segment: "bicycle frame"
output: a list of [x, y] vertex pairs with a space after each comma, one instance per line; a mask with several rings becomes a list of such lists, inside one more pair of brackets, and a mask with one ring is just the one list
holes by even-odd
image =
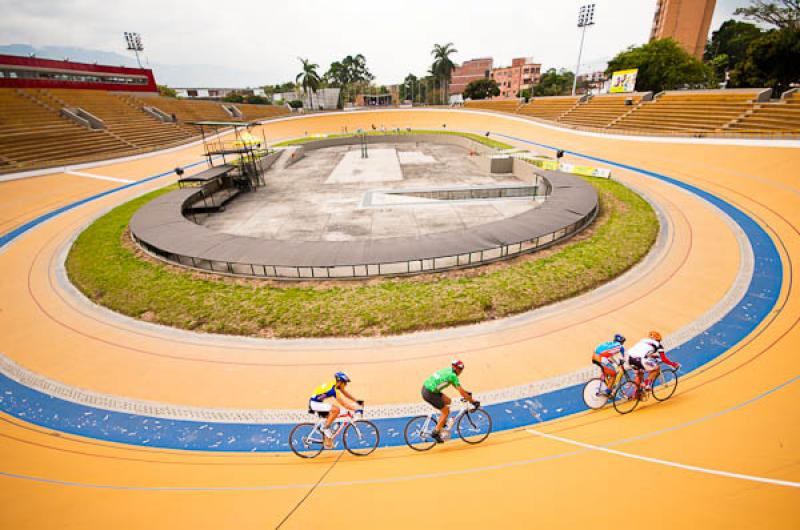
[[[347, 426], [354, 423], [354, 416], [352, 411], [348, 410], [340, 414], [331, 424], [333, 426], [338, 423], [338, 427], [333, 433], [331, 440], [336, 439], [344, 430]], [[315, 425], [307, 440], [311, 442], [324, 443], [324, 437], [322, 430], [326, 422], [326, 418], [321, 416], [319, 420]], [[313, 437], [319, 434], [319, 438]]]
[[[428, 414], [421, 433], [426, 436], [430, 436], [435, 426], [438, 422], [438, 414], [442, 414], [438, 411]], [[446, 424], [446, 432], [450, 433], [451, 426], [455, 426], [463, 415], [467, 413], [469, 407], [465, 405], [452, 419], [452, 424], [448, 421]], [[466, 402], [462, 397], [460, 402]], [[437, 417], [436, 421], [433, 417]]]

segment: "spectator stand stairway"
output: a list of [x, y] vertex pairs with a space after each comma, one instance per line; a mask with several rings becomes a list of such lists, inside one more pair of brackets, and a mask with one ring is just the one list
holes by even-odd
[[35, 97], [29, 92], [17, 89], [0, 89], [0, 157], [4, 162], [0, 167], [0, 172], [5, 173], [39, 168], [62, 164], [94, 160], [120, 155], [131, 149], [129, 144], [101, 129], [93, 130], [79, 125], [60, 115], [60, 108], [56, 105], [51, 105]]
[[643, 101], [651, 101], [653, 96], [652, 92], [600, 95], [591, 97], [575, 106], [560, 117], [558, 121], [565, 124], [583, 127], [605, 129], [625, 116], [629, 115], [637, 109]]
[[651, 102], [643, 102], [632, 112], [610, 125], [608, 130], [629, 131], [640, 134], [644, 131], [665, 134], [687, 134], [700, 135], [724, 131], [725, 126], [732, 123], [746, 115], [753, 108], [754, 102], [768, 99], [770, 91], [766, 89], [743, 89], [737, 90], [671, 91], [659, 93]]
[[783, 93], [779, 101], [761, 102], [755, 103], [753, 109], [740, 118], [727, 125], [724, 129], [740, 133], [759, 134], [783, 134], [795, 136], [800, 135], [800, 101], [798, 89], [793, 89]]
[[526, 104], [521, 106], [517, 113], [523, 115], [553, 121], [559, 121], [560, 118], [576, 108], [589, 97], [587, 96], [551, 96], [549, 97], [534, 97]]
[[171, 123], [165, 123], [146, 113], [142, 109], [132, 106], [123, 98], [115, 94], [103, 91], [91, 90], [57, 89], [42, 92], [53, 100], [61, 103], [66, 107], [77, 107], [85, 110], [101, 119], [108, 130], [128, 143], [135, 149], [147, 151], [184, 143], [193, 137], [189, 134]]

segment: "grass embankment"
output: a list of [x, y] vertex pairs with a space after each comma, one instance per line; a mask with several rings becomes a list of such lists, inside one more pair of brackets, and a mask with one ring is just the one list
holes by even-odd
[[642, 259], [655, 241], [659, 223], [649, 203], [614, 180], [589, 179], [599, 192], [602, 213], [589, 235], [546, 251], [489, 266], [489, 271], [474, 270], [457, 273], [319, 286], [217, 277], [173, 267], [136, 254], [125, 230], [135, 210], [167, 190], [157, 191], [122, 205], [95, 221], [76, 241], [67, 258], [67, 271], [74, 284], [92, 300], [126, 315], [171, 326], [206, 332], [259, 336], [300, 337], [392, 334], [472, 323], [521, 312], [580, 294], [616, 277]]
[[[366, 136], [403, 135], [429, 134], [459, 136], [467, 138], [492, 148], [501, 150], [512, 149], [513, 146], [490, 138], [482, 135], [455, 131], [437, 130], [401, 130], [397, 133], [395, 128], [384, 132], [379, 130], [364, 132]], [[285, 141], [274, 144], [272, 147], [283, 147], [308, 143], [327, 139], [351, 137], [359, 136], [355, 133], [342, 133], [340, 134], [330, 134], [323, 136], [308, 136]]]

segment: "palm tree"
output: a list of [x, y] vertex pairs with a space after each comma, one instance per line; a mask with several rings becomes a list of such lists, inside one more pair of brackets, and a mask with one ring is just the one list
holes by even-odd
[[434, 57], [434, 62], [431, 68], [431, 72], [442, 81], [445, 87], [445, 94], [447, 94], [447, 85], [451, 79], [453, 70], [457, 68], [449, 56], [454, 53], [458, 52], [453, 43], [450, 42], [444, 45], [435, 44], [431, 53]]
[[309, 98], [309, 103], [313, 111], [313, 93], [320, 85], [321, 79], [317, 71], [319, 64], [311, 63], [309, 60], [298, 57], [302, 64], [302, 72], [296, 76], [296, 82], [302, 85], [305, 93]]

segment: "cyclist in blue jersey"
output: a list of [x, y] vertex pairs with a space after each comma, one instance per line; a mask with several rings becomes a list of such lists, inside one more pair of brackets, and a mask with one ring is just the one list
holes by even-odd
[[625, 351], [624, 345], [626, 338], [620, 334], [616, 334], [612, 341], [605, 342], [596, 347], [592, 356], [592, 363], [600, 367], [604, 377], [605, 383], [605, 388], [603, 392], [609, 397], [611, 393], [611, 390], [617, 382], [618, 377], [623, 373], [618, 367], [623, 362]]

